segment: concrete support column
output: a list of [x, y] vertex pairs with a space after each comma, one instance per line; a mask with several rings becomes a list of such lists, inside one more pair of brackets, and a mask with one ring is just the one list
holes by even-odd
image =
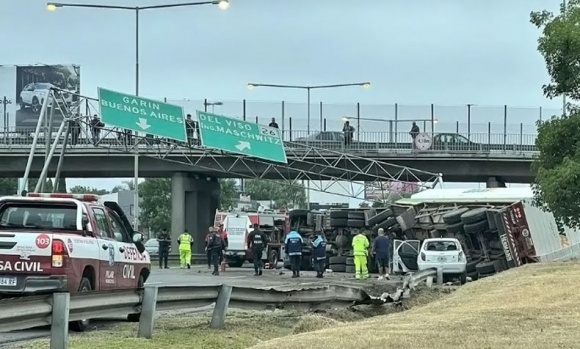
[[506, 186], [506, 184], [501, 178], [497, 177], [489, 177], [486, 182], [486, 188], [505, 188]]
[[204, 239], [209, 227], [213, 224], [216, 210], [218, 207], [220, 188], [219, 182], [214, 178], [206, 178], [202, 176], [189, 175], [184, 173], [176, 173], [172, 178], [172, 223], [171, 230], [174, 243], [173, 251], [177, 253], [178, 249], [177, 242], [177, 238], [183, 231], [187, 229], [194, 239], [194, 245], [192, 253], [204, 253]]

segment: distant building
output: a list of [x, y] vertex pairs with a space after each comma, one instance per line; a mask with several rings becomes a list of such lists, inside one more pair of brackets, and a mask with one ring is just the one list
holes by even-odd
[[117, 203], [121, 207], [128, 219], [132, 225], [134, 221], [134, 191], [130, 190], [124, 190], [126, 191], [121, 191], [114, 193], [99, 196], [101, 197], [101, 202], [108, 201], [112, 201]]

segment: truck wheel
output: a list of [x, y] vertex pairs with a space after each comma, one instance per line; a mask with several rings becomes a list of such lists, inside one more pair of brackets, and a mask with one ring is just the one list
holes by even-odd
[[368, 219], [368, 224], [372, 226], [373, 225], [377, 224], [387, 219], [392, 216], [393, 216], [393, 213], [391, 209], [386, 209], [381, 212], [373, 216]]
[[482, 232], [488, 229], [489, 225], [487, 219], [483, 220], [482, 220], [475, 222], [469, 223], [464, 225], [464, 229], [466, 233], [473, 234], [477, 234]]
[[467, 208], [460, 208], [455, 210], [454, 210], [447, 213], [443, 215], [442, 216], [443, 221], [448, 224], [455, 224], [459, 222], [461, 222], [461, 215], [470, 210]]
[[[140, 320], [141, 311], [141, 307], [138, 308], [139, 312], [137, 313], [128, 314], [127, 319], [128, 322], [139, 322]], [[145, 281], [143, 274], [140, 274], [137, 284], [137, 289], [143, 289]]]
[[345, 272], [346, 270], [346, 265], [344, 264], [332, 264], [328, 267], [334, 272]]
[[274, 249], [269, 252], [268, 260], [271, 266], [275, 269], [277, 268], [277, 265], [280, 259], [279, 256], [280, 256], [278, 250], [277, 250]]
[[492, 261], [482, 261], [477, 264], [476, 267], [477, 272], [481, 275], [494, 274], [495, 272], [495, 263]]
[[330, 257], [329, 260], [329, 264], [346, 264], [347, 262], [347, 257], [343, 256], [336, 256], [334, 257]]
[[461, 215], [461, 221], [465, 224], [469, 224], [477, 222], [484, 220], [487, 221], [487, 211], [488, 209], [484, 207], [480, 207], [482, 208], [478, 208], [470, 210], [466, 212]]
[[347, 259], [346, 257], [346, 262], [345, 262], [347, 266], [352, 266], [356, 265], [354, 263], [354, 258], [352, 257], [348, 257]]
[[[89, 320], [88, 319], [84, 319], [82, 320], [74, 321], [69, 324], [70, 329], [73, 331], [78, 332], [82, 332], [86, 330], [88, 328], [89, 324]], [[81, 280], [78, 291], [80, 293], [92, 292], [92, 287], [89, 279], [85, 277], [84, 276]]]
[[355, 274], [356, 271], [355, 266], [353, 266], [347, 265], [345, 268], [345, 273]]

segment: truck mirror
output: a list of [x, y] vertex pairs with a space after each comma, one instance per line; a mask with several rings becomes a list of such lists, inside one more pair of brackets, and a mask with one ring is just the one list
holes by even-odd
[[142, 233], [138, 232], [134, 232], [133, 237], [133, 242], [136, 243], [141, 243], [144, 239], [144, 237]]

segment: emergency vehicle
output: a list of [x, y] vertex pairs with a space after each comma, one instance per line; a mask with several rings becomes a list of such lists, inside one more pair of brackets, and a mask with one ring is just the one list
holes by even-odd
[[[135, 289], [142, 288], [151, 271], [150, 258], [142, 243], [143, 235], [134, 231], [126, 216], [119, 205], [114, 202], [98, 203], [99, 199], [97, 195], [75, 194], [52, 194], [30, 193], [25, 197], [0, 197], [0, 297], [6, 297], [63, 291], [74, 293], [100, 290]], [[82, 331], [89, 325], [87, 319], [70, 324], [73, 330]], [[129, 320], [136, 320], [139, 314], [129, 314]]]
[[253, 224], [258, 224], [260, 229], [269, 236], [270, 241], [263, 254], [263, 259], [274, 266], [283, 258], [283, 247], [284, 239], [289, 230], [290, 223], [288, 214], [283, 211], [264, 210], [260, 212], [256, 211], [239, 211], [223, 212], [218, 210], [215, 215], [214, 226], [217, 228], [222, 223], [228, 236], [228, 249], [224, 253], [226, 261], [230, 267], [241, 267], [245, 261], [252, 261], [251, 251], [248, 250], [248, 236], [253, 229]]

